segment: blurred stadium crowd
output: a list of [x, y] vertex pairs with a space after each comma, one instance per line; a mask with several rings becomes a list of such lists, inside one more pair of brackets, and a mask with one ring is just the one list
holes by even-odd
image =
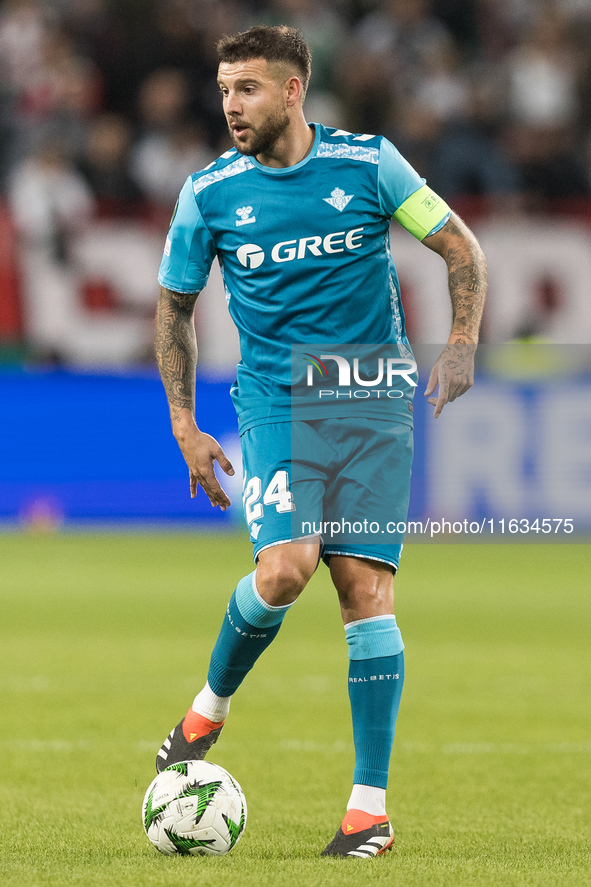
[[561, 202], [591, 197], [591, 0], [235, 0], [5, 0], [0, 5], [0, 198], [10, 224], [26, 244], [48, 247], [58, 264], [68, 253], [68, 233], [92, 217], [157, 219], [164, 228], [184, 177], [208, 163], [229, 145], [216, 82], [216, 39], [258, 23], [287, 23], [300, 27], [313, 50], [313, 76], [306, 106], [307, 118], [354, 131], [386, 134], [447, 201], [467, 197], [508, 212], [547, 210]]
[[81, 206], [93, 198], [128, 202], [143, 197], [170, 208], [185, 177], [228, 146], [216, 83], [215, 41], [221, 36], [259, 23], [289, 23], [301, 28], [313, 49], [314, 67], [307, 116], [356, 131], [386, 133], [439, 191], [449, 198], [456, 194], [512, 194], [519, 191], [538, 199], [587, 195], [591, 189], [591, 0], [245, 0], [7, 0], [0, 6], [1, 138], [2, 187], [9, 193], [31, 167], [60, 166]]

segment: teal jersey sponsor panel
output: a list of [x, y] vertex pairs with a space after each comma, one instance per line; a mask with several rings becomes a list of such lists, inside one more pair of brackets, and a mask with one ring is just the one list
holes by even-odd
[[[186, 179], [167, 239], [159, 276], [160, 283], [172, 291], [195, 293], [204, 287], [216, 254], [222, 270], [229, 310], [240, 334], [241, 358], [232, 392], [241, 430], [263, 423], [289, 420], [291, 411], [291, 345], [321, 342], [383, 344], [391, 347], [390, 356], [412, 358], [407, 338], [396, 269], [390, 250], [389, 227], [393, 215], [418, 238], [437, 230], [448, 218], [448, 209], [386, 139], [380, 136], [356, 135], [314, 124], [314, 144], [302, 162], [288, 168], [269, 168], [231, 148], [210, 166]], [[410, 425], [412, 419], [407, 402], [388, 401], [389, 415]], [[355, 415], [375, 415], [375, 405], [355, 403]], [[348, 411], [343, 399], [333, 407], [342, 416]]]

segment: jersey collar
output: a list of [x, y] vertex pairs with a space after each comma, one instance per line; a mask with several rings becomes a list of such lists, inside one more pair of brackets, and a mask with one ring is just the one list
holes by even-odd
[[309, 125], [314, 131], [315, 135], [313, 143], [311, 148], [307, 155], [300, 161], [296, 164], [288, 167], [275, 168], [264, 165], [257, 161], [255, 157], [249, 158], [255, 168], [266, 174], [278, 176], [289, 174], [300, 169], [315, 157], [320, 140], [321, 128], [318, 124], [310, 123]]

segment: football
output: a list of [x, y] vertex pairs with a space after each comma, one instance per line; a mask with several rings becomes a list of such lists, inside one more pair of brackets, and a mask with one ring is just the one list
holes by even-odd
[[201, 760], [180, 762], [172, 765], [157, 775], [148, 788], [143, 801], [142, 812], [143, 825], [147, 836], [156, 849], [167, 855], [224, 855], [234, 847], [244, 831], [247, 817], [247, 806], [244, 794], [238, 782], [221, 766]]

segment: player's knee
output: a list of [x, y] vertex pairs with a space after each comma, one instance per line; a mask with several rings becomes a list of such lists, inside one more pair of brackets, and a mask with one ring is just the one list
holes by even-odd
[[306, 585], [314, 571], [316, 564], [312, 564], [308, 558], [294, 559], [289, 553], [280, 551], [278, 546], [268, 557], [259, 559], [256, 577], [257, 587], [259, 592], [265, 601], [273, 606], [282, 606], [295, 601]]
[[332, 577], [338, 592], [340, 603], [343, 610], [358, 611], [370, 616], [393, 608], [393, 579], [394, 571], [390, 565], [364, 561], [360, 559], [348, 558], [336, 558], [332, 557], [330, 565]]

